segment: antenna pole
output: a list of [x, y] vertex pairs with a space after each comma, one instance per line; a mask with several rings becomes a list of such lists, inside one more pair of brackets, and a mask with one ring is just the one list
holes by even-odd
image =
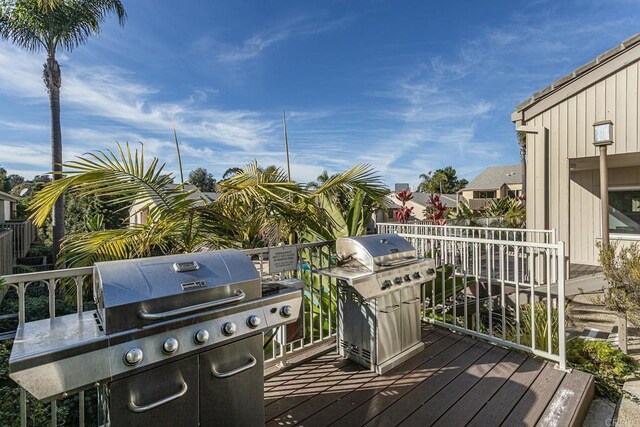
[[284, 135], [284, 139], [286, 155], [287, 169], [288, 181], [291, 182], [291, 174], [290, 165], [289, 154], [288, 139], [287, 134], [286, 119], [286, 115], [284, 109], [283, 111], [283, 119]]

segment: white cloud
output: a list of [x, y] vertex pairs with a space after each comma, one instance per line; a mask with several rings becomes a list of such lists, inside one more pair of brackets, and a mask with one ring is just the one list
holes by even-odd
[[[135, 75], [121, 68], [105, 66], [89, 67], [70, 62], [62, 65], [63, 75], [62, 80], [61, 101], [65, 108], [63, 114], [85, 117], [92, 116], [113, 121], [141, 132], [152, 134], [171, 134], [173, 121], [181, 137], [200, 139], [245, 150], [254, 149], [271, 138], [276, 122], [263, 118], [261, 113], [245, 110], [225, 110], [199, 105], [194, 99], [178, 100], [171, 102], [159, 102], [153, 97], [162, 91], [136, 80]], [[32, 101], [46, 103], [47, 99], [41, 77], [38, 72], [42, 67], [36, 57], [5, 44], [0, 44], [0, 87], [4, 93]]]
[[207, 52], [213, 50], [218, 61], [222, 63], [237, 63], [249, 60], [258, 56], [264, 51], [271, 46], [291, 38], [309, 36], [333, 30], [340, 27], [345, 23], [345, 19], [329, 21], [312, 17], [300, 16], [289, 20], [283, 23], [252, 35], [238, 44], [233, 44], [220, 42], [209, 37], [203, 37], [195, 44], [200, 51]]

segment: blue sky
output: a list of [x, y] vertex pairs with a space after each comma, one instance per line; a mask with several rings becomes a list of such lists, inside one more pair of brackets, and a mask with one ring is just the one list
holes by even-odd
[[[186, 171], [203, 166], [218, 179], [227, 168], [258, 160], [260, 164], [285, 166], [281, 114], [286, 109], [293, 179], [308, 182], [326, 169], [334, 173], [359, 163], [371, 163], [387, 181], [417, 183], [419, 174], [452, 164], [462, 177], [471, 179], [486, 166], [519, 162], [519, 153], [510, 116], [514, 106], [538, 90], [640, 30], [640, 4], [635, 0], [511, 1], [211, 1], [123, 0], [129, 16], [123, 29], [112, 20], [105, 25], [101, 34], [76, 51], [59, 55], [63, 75], [62, 112], [64, 156], [66, 160], [88, 151], [111, 148], [118, 142], [144, 143], [146, 154], [159, 157], [172, 172], [177, 170], [171, 120], [176, 122]], [[0, 40], [0, 166], [28, 177], [50, 171], [48, 102], [41, 76], [44, 55], [23, 52]]]

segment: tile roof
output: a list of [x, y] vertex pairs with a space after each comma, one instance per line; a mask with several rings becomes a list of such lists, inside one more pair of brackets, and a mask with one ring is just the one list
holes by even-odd
[[521, 164], [513, 164], [515, 165], [496, 166], [488, 167], [469, 183], [462, 191], [471, 190], [492, 190], [499, 189], [504, 184], [514, 184], [522, 182], [521, 168]]

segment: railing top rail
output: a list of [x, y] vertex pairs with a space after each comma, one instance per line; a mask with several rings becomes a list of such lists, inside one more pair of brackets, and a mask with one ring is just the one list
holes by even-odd
[[91, 275], [93, 271], [93, 267], [81, 267], [77, 268], [73, 268], [56, 270], [51, 270], [40, 272], [25, 273], [2, 276], [5, 280], [5, 284], [14, 284], [26, 282], [32, 282], [52, 279], [72, 277], [84, 275]]
[[[16, 274], [2, 276], [5, 280], [5, 284], [15, 284], [23, 282], [31, 282], [51, 279], [64, 278], [85, 275], [90, 275], [93, 271], [93, 267], [89, 266], [90, 267], [83, 267], [55, 270], [50, 270], [42, 272], [36, 272]], [[328, 246], [334, 243], [336, 241], [324, 241], [320, 242], [302, 243], [296, 245], [298, 249], [303, 249]], [[256, 255], [269, 253], [269, 247], [262, 247], [264, 248], [245, 249], [241, 251], [248, 255]], [[0, 230], [0, 234], [4, 232], [4, 230]], [[7, 229], [8, 233], [13, 230]]]
[[13, 229], [9, 228], [0, 228], [0, 235], [9, 234], [13, 233]]
[[517, 232], [526, 232], [546, 234], [552, 234], [554, 230], [536, 229], [512, 228], [493, 227], [475, 226], [466, 226], [448, 225], [426, 224], [410, 223], [406, 224], [394, 223], [383, 223], [381, 222], [376, 224], [379, 226], [392, 226], [415, 227], [420, 227], [424, 228], [427, 227], [438, 228], [447, 229], [445, 228], [454, 229], [464, 229], [485, 230], [494, 231]]
[[438, 235], [427, 235], [404, 233], [399, 233], [399, 235], [406, 238], [425, 239], [462, 242], [498, 245], [513, 246], [542, 249], [557, 249], [565, 244], [561, 241], [555, 243], [524, 242], [520, 241], [488, 239], [469, 237]]

